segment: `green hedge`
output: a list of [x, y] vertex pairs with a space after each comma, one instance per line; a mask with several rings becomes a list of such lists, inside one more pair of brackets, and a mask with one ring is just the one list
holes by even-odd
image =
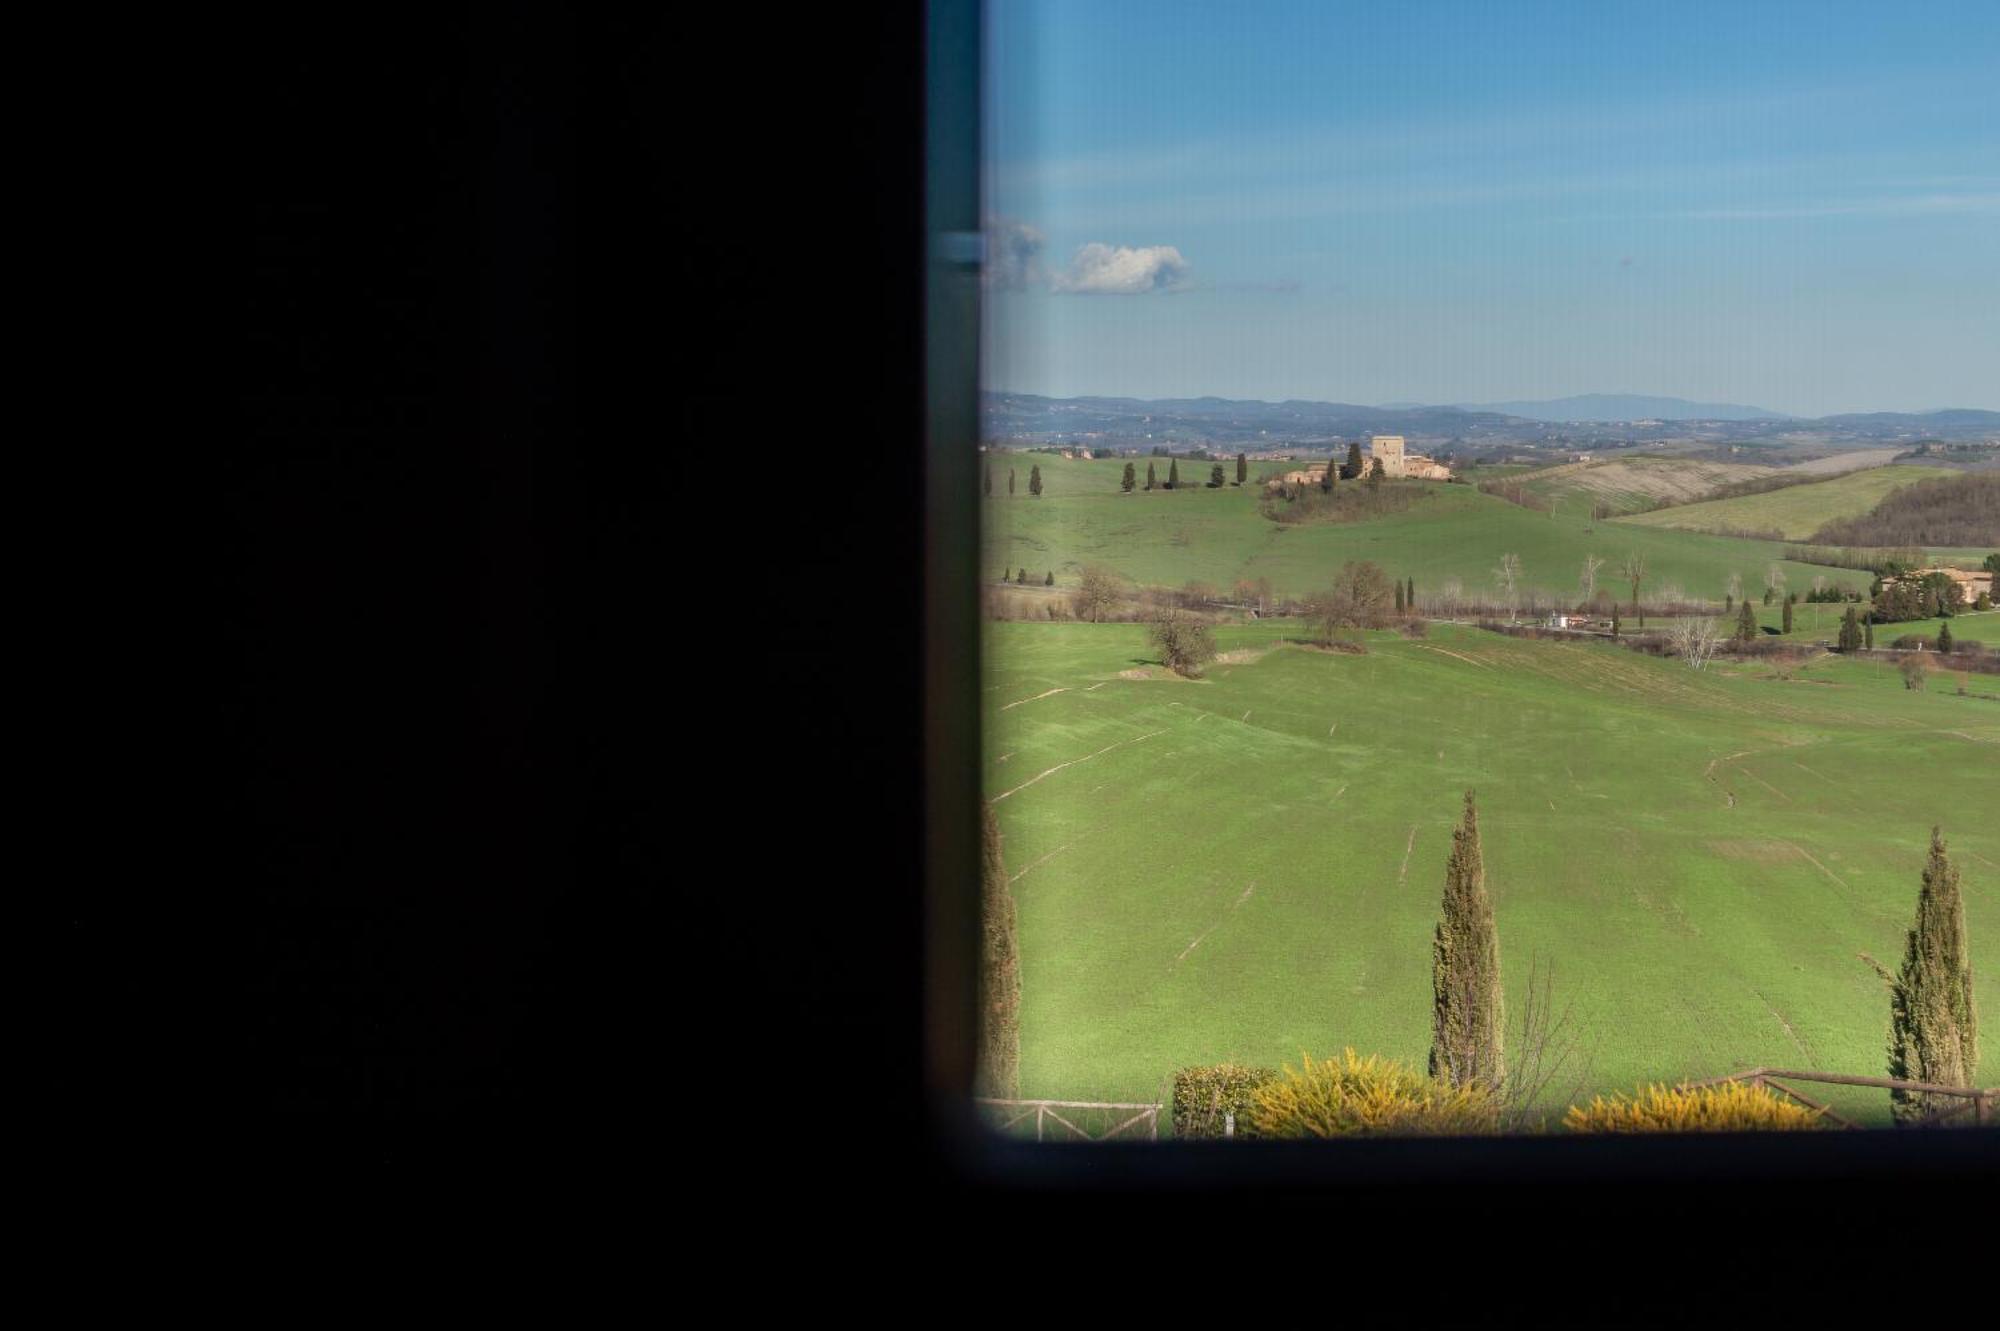
[[1176, 1072], [1173, 1079], [1172, 1114], [1174, 1136], [1182, 1138], [1223, 1138], [1227, 1114], [1235, 1115], [1235, 1136], [1251, 1135], [1247, 1124], [1248, 1110], [1255, 1090], [1276, 1080], [1278, 1073], [1273, 1069], [1224, 1064], [1184, 1068]]

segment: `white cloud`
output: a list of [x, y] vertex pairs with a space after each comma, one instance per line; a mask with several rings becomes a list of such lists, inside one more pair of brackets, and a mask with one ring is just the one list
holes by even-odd
[[1173, 291], [1188, 285], [1190, 267], [1175, 246], [1115, 247], [1095, 242], [1079, 247], [1065, 269], [1051, 276], [1050, 284], [1053, 291], [1086, 294], [1140, 294], [1155, 291]]
[[1046, 280], [1039, 257], [1045, 241], [1042, 233], [1032, 226], [1011, 219], [996, 217], [989, 219], [985, 230], [986, 246], [984, 277], [988, 286], [1009, 290], [1021, 290]]

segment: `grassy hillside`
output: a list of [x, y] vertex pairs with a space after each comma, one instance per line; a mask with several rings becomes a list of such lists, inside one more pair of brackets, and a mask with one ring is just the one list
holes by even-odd
[[[1637, 551], [1649, 561], [1648, 593], [1675, 582], [1691, 593], [1719, 598], [1731, 571], [1758, 585], [1765, 566], [1783, 553], [1776, 544], [1591, 520], [1584, 511], [1537, 514], [1464, 485], [1400, 482], [1423, 496], [1402, 513], [1362, 523], [1280, 526], [1259, 514], [1254, 469], [1251, 486], [1125, 494], [1118, 490], [1122, 461], [1085, 462], [1038, 456], [1046, 491], [1038, 500], [1027, 495], [1028, 466], [1015, 456], [1020, 491], [1007, 498], [1004, 465], [997, 470], [994, 498], [984, 505], [986, 563], [990, 576], [1025, 565], [1036, 580], [1052, 569], [1060, 585], [1074, 585], [1084, 563], [1102, 562], [1142, 584], [1177, 586], [1196, 578], [1227, 589], [1238, 578], [1268, 577], [1279, 594], [1306, 594], [1325, 584], [1345, 559], [1374, 559], [1393, 577], [1415, 577], [1421, 594], [1456, 576], [1469, 594], [1491, 591], [1493, 570], [1504, 552], [1521, 556], [1524, 585], [1572, 597], [1586, 552], [1608, 560], [1598, 577], [1606, 586], [1623, 555]], [[1787, 563], [1790, 586], [1806, 587], [1817, 573], [1846, 585], [1866, 587], [1869, 574]], [[1198, 470], [1205, 481], [1208, 464], [1191, 464], [1181, 471]], [[1263, 464], [1263, 472], [1283, 471], [1285, 464]]]
[[[1365, 658], [1280, 646], [1286, 623], [1221, 629], [1221, 646], [1245, 653], [1201, 682], [1132, 678], [1151, 658], [1138, 625], [990, 625], [984, 782], [1002, 828], [1018, 911], [1022, 983], [1022, 1094], [1055, 1098], [1157, 1100], [1175, 1066], [1229, 1059], [1275, 1064], [1352, 1046], [1422, 1064], [1428, 1044], [1431, 933], [1460, 792], [1476, 787], [1510, 1006], [1519, 1004], [1531, 957], [1553, 963], [1559, 1000], [1571, 999], [1596, 1048], [1592, 1087], [1720, 1073], [1759, 1063], [1881, 1073], [1888, 998], [1858, 951], [1895, 965], [1914, 907], [1929, 826], [1942, 821], [1962, 871], [1980, 1006], [2000, 1012], [2000, 832], [1988, 815], [2000, 790], [2000, 704], [1938, 690], [1907, 692], [1889, 669], [1834, 659], [1781, 683], [1765, 668], [1700, 672], [1605, 645], [1522, 641], [1446, 626], [1422, 643], [1377, 634]], [[1983, 1079], [2000, 1066], [2000, 1021], [1982, 1029]], [[1842, 1110], [1886, 1114], [1881, 1092], [1835, 1095]]]
[[1619, 519], [1621, 525], [1682, 529], [1691, 531], [1744, 530], [1778, 530], [1791, 540], [1805, 540], [1829, 520], [1867, 513], [1890, 491], [1919, 480], [1958, 474], [1947, 469], [1908, 465], [1897, 465], [1850, 473], [1825, 480], [1755, 495], [1685, 505]]
[[1608, 504], [1616, 512], [1633, 512], [1661, 500], [1683, 501], [1696, 498], [1723, 485], [1778, 473], [1780, 469], [1766, 466], [1687, 459], [1644, 457], [1624, 457], [1586, 463], [1569, 463], [1513, 477], [1532, 495], [1558, 503], [1578, 502], [1586, 513], [1599, 503]]

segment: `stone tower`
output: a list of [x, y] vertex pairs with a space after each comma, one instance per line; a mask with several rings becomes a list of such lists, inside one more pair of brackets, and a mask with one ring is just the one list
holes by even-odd
[[1371, 459], [1381, 459], [1385, 476], [1393, 478], [1404, 477], [1406, 473], [1404, 446], [1404, 436], [1372, 435], [1370, 445]]

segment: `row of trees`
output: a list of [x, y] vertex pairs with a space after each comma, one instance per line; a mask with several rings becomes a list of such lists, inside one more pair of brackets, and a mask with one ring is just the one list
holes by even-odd
[[[1028, 487], [1032, 496], [1039, 497], [1043, 494], [1043, 482], [1038, 464], [1032, 464]], [[989, 462], [983, 479], [983, 494], [989, 497], [993, 494], [993, 465]], [[1006, 492], [1010, 497], [1016, 493], [1016, 470], [1010, 467], [1007, 474]]]

